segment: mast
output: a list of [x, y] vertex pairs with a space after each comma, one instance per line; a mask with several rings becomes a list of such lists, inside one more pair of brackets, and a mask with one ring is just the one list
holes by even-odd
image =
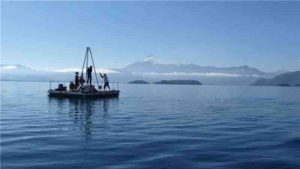
[[96, 68], [94, 62], [92, 53], [90, 47], [87, 47], [86, 49], [85, 56], [82, 68], [82, 72], [81, 72], [83, 75], [84, 67], [85, 65], [86, 74], [86, 78], [88, 77], [88, 73], [87, 70], [89, 66], [88, 61], [89, 63], [89, 55], [90, 55], [94, 70], [95, 78], [96, 78], [97, 86], [99, 86], [98, 78], [97, 75]]
[[86, 79], [88, 76], [88, 70], [87, 72], [88, 66], [89, 57], [88, 54], [90, 49], [91, 48], [87, 47], [86, 52]]
[[81, 73], [83, 77], [83, 72], [86, 60], [87, 56], [87, 50], [86, 50], [84, 59]]
[[91, 58], [93, 65], [95, 75], [97, 84], [97, 86], [99, 86], [98, 79], [96, 71], [96, 68], [94, 63], [93, 56], [91, 50], [89, 50], [90, 52]]

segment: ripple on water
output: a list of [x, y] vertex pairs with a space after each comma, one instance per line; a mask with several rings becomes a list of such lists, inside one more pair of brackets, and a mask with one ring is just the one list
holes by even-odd
[[[45, 169], [74, 168], [129, 169], [136, 168], [163, 169], [170, 168], [174, 169], [193, 168], [205, 169], [216, 168], [246, 168], [264, 169], [283, 168], [300, 168], [300, 139], [299, 135], [300, 127], [300, 99], [298, 93], [289, 91], [295, 89], [248, 87], [235, 87], [205, 86], [197, 87], [153, 85], [141, 86], [131, 85], [124, 85], [120, 99], [88, 100], [49, 99], [45, 94], [48, 83], [4, 83], [5, 92], [2, 92], [1, 117], [1, 167], [7, 169], [29, 169], [41, 168]], [[23, 91], [25, 95], [18, 95]]]

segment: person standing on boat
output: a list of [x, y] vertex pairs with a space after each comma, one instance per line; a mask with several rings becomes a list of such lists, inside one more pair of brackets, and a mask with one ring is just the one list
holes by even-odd
[[75, 72], [75, 88], [76, 90], [79, 86], [79, 72]]
[[104, 91], [107, 86], [110, 91], [110, 89], [109, 82], [106, 74], [104, 72], [103, 76], [100, 72], [100, 77], [104, 79]]
[[91, 87], [92, 83], [92, 72], [93, 68], [91, 65], [87, 70], [87, 77], [88, 75], [87, 80], [87, 85], [89, 83]]
[[83, 75], [82, 73], [79, 79], [79, 80], [81, 87], [83, 87], [85, 82]]

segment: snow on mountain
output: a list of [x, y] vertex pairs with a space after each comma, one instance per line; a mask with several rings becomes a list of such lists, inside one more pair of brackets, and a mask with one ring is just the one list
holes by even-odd
[[154, 64], [158, 63], [158, 58], [157, 58], [152, 55], [150, 55], [146, 57], [143, 59], [143, 62], [150, 62]]

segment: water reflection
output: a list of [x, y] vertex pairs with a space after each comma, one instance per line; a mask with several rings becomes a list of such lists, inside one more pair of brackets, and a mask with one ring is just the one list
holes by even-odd
[[107, 124], [107, 121], [109, 117], [109, 113], [111, 113], [111, 110], [115, 110], [118, 106], [118, 98], [98, 99], [100, 100], [92, 99], [67, 99], [49, 98], [49, 111], [57, 113], [55, 114], [63, 115], [67, 114], [75, 125], [77, 127], [82, 131], [86, 139], [90, 139], [93, 135], [94, 131], [99, 130], [99, 128], [106, 128]]

